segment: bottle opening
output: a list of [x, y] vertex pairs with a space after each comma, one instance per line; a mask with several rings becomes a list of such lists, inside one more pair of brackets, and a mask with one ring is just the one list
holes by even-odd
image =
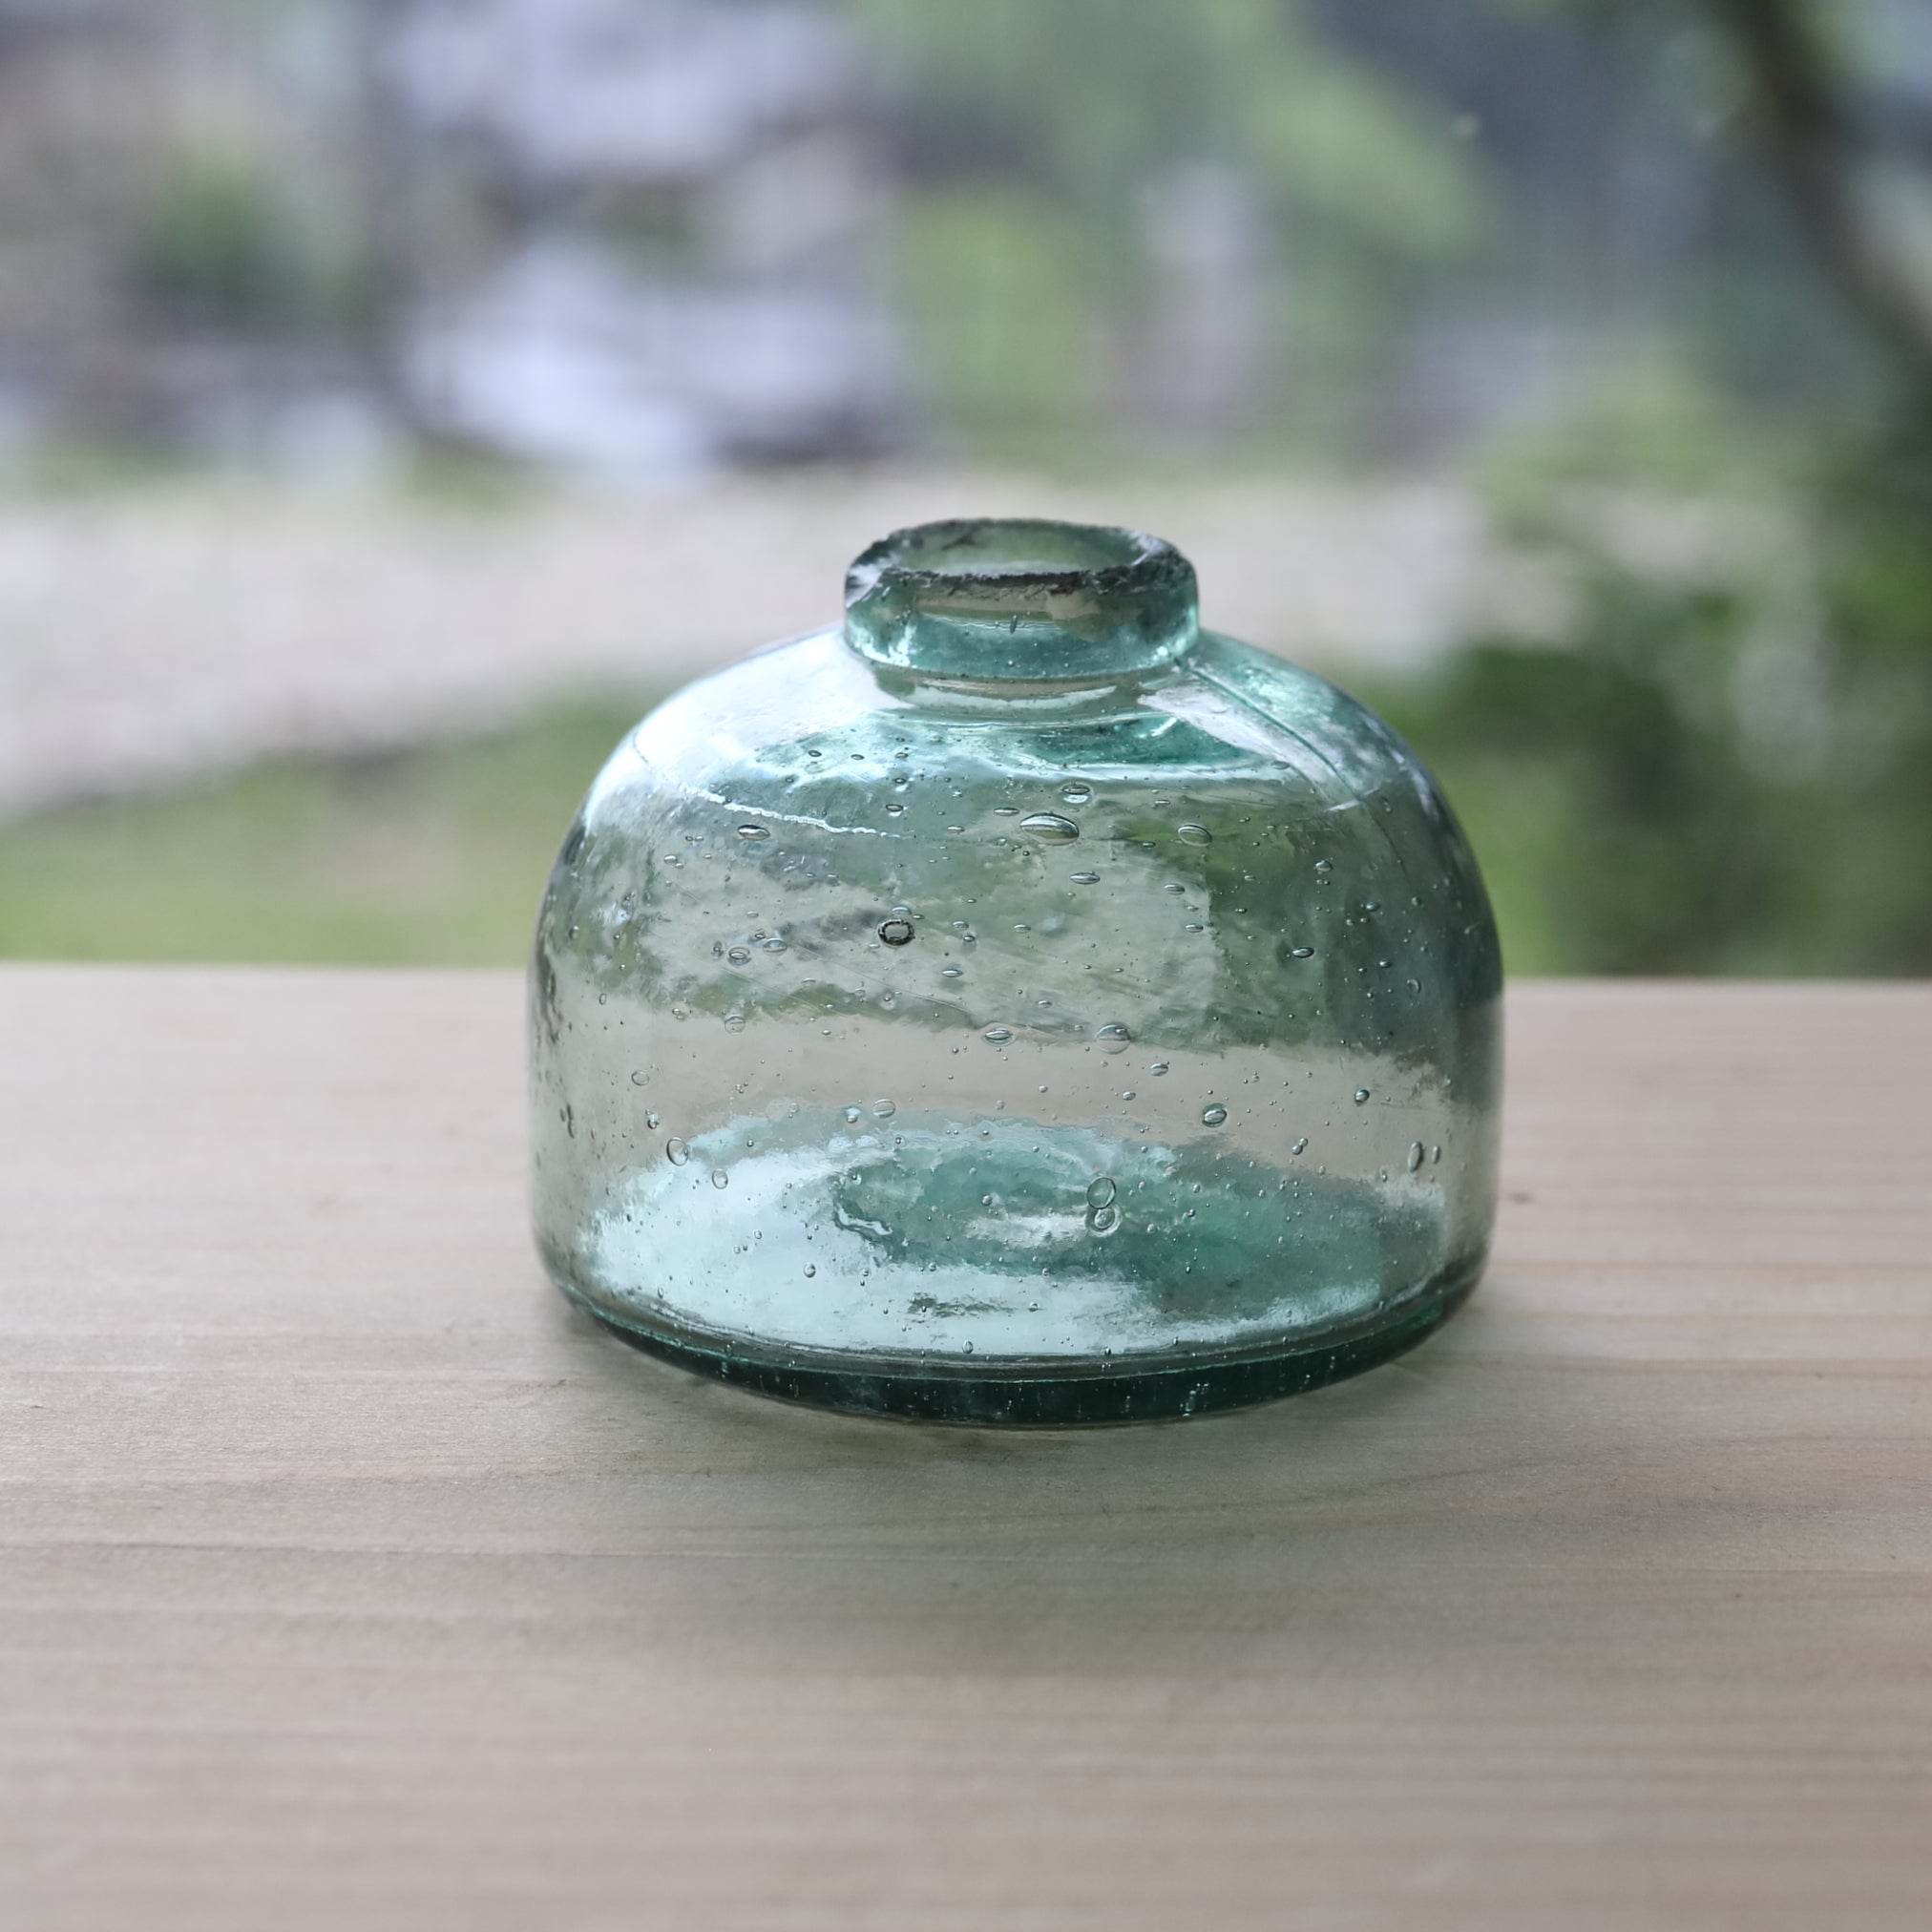
[[852, 647], [876, 662], [954, 678], [1005, 682], [1078, 682], [1159, 667], [1186, 652], [1199, 631], [1194, 568], [1172, 545], [1136, 531], [1036, 519], [967, 519], [928, 524], [895, 532], [861, 554], [848, 572], [845, 636]]

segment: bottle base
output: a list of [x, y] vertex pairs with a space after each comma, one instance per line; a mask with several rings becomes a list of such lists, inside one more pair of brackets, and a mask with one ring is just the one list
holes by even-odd
[[655, 1330], [621, 1322], [559, 1281], [567, 1297], [620, 1339], [676, 1367], [773, 1398], [842, 1413], [975, 1426], [1021, 1427], [1100, 1426], [1181, 1418], [1259, 1404], [1318, 1388], [1374, 1368], [1419, 1344], [1462, 1305], [1480, 1276], [1483, 1256], [1457, 1265], [1380, 1315], [1316, 1338], [1297, 1337], [1292, 1344], [1152, 1365], [1145, 1358], [1094, 1362], [914, 1361], [794, 1349], [764, 1355], [754, 1340], [723, 1341], [671, 1329]]

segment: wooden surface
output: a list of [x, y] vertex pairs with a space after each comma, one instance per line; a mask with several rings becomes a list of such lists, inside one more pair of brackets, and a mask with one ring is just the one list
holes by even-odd
[[1497, 1260], [1470, 1310], [1407, 1360], [1334, 1390], [1246, 1415], [1137, 1431], [1018, 1438], [818, 1418], [690, 1380], [598, 1334], [545, 1287], [523, 1230], [519, 988], [508, 977], [7, 969], [0, 989], [0, 1925], [28, 1928], [746, 1927], [1925, 1927], [1932, 1924], [1932, 990], [1530, 986], [1513, 995], [1505, 1204]]

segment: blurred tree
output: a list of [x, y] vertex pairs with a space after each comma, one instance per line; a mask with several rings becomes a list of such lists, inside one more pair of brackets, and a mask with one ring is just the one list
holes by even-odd
[[[1561, 488], [1517, 503], [1526, 536], [1569, 560], [1575, 617], [1561, 639], [1479, 640], [1396, 707], [1463, 803], [1479, 850], [1497, 854], [1506, 939], [1520, 938], [1513, 965], [1588, 971], [1928, 972], [1932, 963], [1932, 118], [1925, 106], [1860, 79], [1860, 62], [1888, 71], [1853, 16], [1791, 0], [1701, 0], [1735, 52], [1748, 122], [1824, 273], [1890, 354], [1888, 404], [1872, 421], [1840, 415], [1816, 427], [1799, 455], [1778, 461], [1779, 556], [1714, 554], [1690, 582], [1665, 580], [1617, 556]], [[1587, 438], [1567, 466], [1570, 477], [1654, 485], [1655, 469]]]
[[1856, 9], [1836, 18], [1802, 0], [1705, 0], [1740, 52], [1752, 79], [1755, 113], [1774, 164], [1809, 240], [1837, 284], [1903, 361], [1914, 383], [1932, 386], [1932, 249], [1925, 225], [1932, 217], [1932, 103], [1883, 86], [1859, 92], [1847, 70], [1859, 38]]

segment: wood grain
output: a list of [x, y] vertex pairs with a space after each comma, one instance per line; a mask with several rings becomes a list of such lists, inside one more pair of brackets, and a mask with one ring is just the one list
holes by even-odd
[[1926, 1927], [1932, 1911], [1932, 989], [1536, 985], [1513, 993], [1505, 1206], [1498, 1260], [1469, 1311], [1406, 1361], [1312, 1397], [1179, 1427], [1020, 1438], [821, 1418], [689, 1380], [598, 1334], [546, 1289], [523, 1229], [519, 989], [506, 976], [7, 969], [0, 990], [0, 1923], [23, 1928], [1080, 1926]]

